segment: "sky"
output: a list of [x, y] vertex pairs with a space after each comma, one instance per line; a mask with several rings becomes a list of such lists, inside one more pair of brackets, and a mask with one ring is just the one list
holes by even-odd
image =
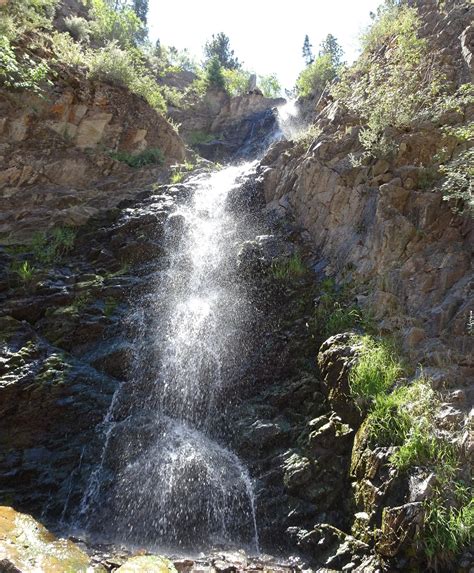
[[214, 33], [223, 32], [229, 36], [231, 47], [246, 69], [261, 75], [276, 73], [283, 87], [292, 88], [299, 73], [304, 66], [302, 51], [305, 34], [308, 34], [315, 54], [321, 41], [331, 32], [343, 47], [347, 63], [353, 61], [357, 55], [358, 36], [370, 22], [369, 13], [375, 10], [382, 0], [288, 0], [280, 4], [274, 0], [239, 0], [232, 2], [213, 0], [149, 0], [148, 24], [152, 41], [159, 38], [162, 44], [188, 50], [201, 62], [203, 55], [202, 49], [205, 42]]

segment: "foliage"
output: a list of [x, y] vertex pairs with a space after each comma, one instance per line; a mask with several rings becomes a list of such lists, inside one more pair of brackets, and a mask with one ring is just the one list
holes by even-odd
[[131, 52], [123, 49], [122, 50], [116, 42], [112, 42], [104, 47], [92, 52], [89, 62], [89, 73], [90, 77], [107, 81], [111, 83], [125, 86], [129, 88], [131, 92], [141, 96], [158, 112], [163, 113], [166, 108], [165, 102], [158, 85], [155, 80], [146, 69], [141, 61]]
[[272, 263], [271, 270], [273, 276], [279, 280], [287, 280], [304, 276], [306, 274], [307, 270], [299, 254], [294, 254], [294, 255], [286, 259], [276, 261]]
[[76, 235], [75, 230], [68, 228], [57, 227], [48, 232], [37, 233], [33, 238], [30, 247], [35, 259], [44, 264], [51, 264], [59, 262], [63, 256], [70, 252], [73, 248]]
[[270, 98], [276, 98], [281, 96], [282, 87], [276, 75], [277, 74], [271, 74], [267, 75], [261, 76], [260, 75], [258, 84], [264, 96]]
[[306, 66], [311, 65], [314, 61], [314, 56], [312, 50], [312, 46], [309, 39], [309, 37], [306, 33], [304, 40], [302, 51], [303, 58]]
[[148, 6], [148, 0], [132, 0], [132, 7], [134, 11], [137, 16], [141, 21], [145, 28], [147, 24]]
[[156, 164], [162, 164], [164, 161], [164, 156], [161, 150], [157, 148], [149, 148], [137, 154], [133, 154], [123, 151], [119, 151], [110, 153], [111, 157], [116, 160], [125, 163], [133, 168], [139, 168], [147, 165]]
[[242, 68], [231, 69], [221, 68], [222, 74], [224, 78], [224, 83], [226, 91], [229, 95], [234, 96], [242, 95], [248, 92], [249, 81], [250, 77], [250, 73]]
[[174, 166], [173, 171], [170, 178], [170, 181], [173, 185], [182, 181], [186, 173], [192, 170], [195, 166], [190, 162], [185, 162], [185, 163]]
[[366, 328], [370, 328], [370, 323], [363, 315], [360, 309], [355, 305], [351, 303], [347, 288], [336, 289], [335, 282], [329, 278], [321, 282], [321, 293], [319, 297], [316, 301], [314, 316], [314, 326], [316, 331], [321, 337], [326, 338], [335, 334], [349, 330], [359, 326]]
[[337, 71], [330, 54], [325, 54], [320, 56], [311, 64], [304, 69], [300, 74], [296, 83], [297, 92], [300, 97], [308, 97], [321, 94], [325, 88], [337, 75]]
[[343, 63], [342, 59], [344, 54], [343, 50], [339, 44], [337, 40], [332, 34], [328, 34], [320, 45], [319, 56], [329, 55], [334, 67], [336, 68], [340, 67]]
[[218, 138], [218, 136], [214, 134], [209, 133], [197, 130], [190, 133], [187, 138], [188, 143], [192, 146], [208, 143]]
[[18, 37], [26, 32], [37, 29], [50, 29], [58, 0], [10, 0], [0, 6], [0, 37], [11, 39]]
[[216, 35], [212, 34], [212, 39], [206, 42], [204, 48], [205, 57], [208, 63], [217, 58], [217, 59], [221, 67], [228, 69], [237, 69], [241, 67], [240, 63], [234, 55], [234, 51], [230, 47], [230, 40], [228, 36], [221, 32]]
[[447, 484], [437, 490], [432, 498], [425, 502], [425, 512], [423, 528], [420, 541], [431, 567], [436, 571], [449, 568], [461, 552], [471, 546], [473, 540], [474, 524], [474, 499], [472, 490], [465, 486], [464, 482], [454, 481], [449, 484], [449, 489], [453, 494], [454, 499], [451, 503], [447, 503], [446, 496], [446, 490], [443, 491]]
[[77, 16], [73, 16], [69, 17], [65, 17], [64, 24], [67, 31], [76, 41], [83, 41], [87, 42], [89, 38], [90, 30], [89, 24], [87, 20], [81, 17]]
[[81, 44], [74, 41], [70, 34], [66, 33], [54, 32], [51, 36], [51, 42], [54, 54], [54, 60], [72, 66], [88, 65], [88, 53], [82, 49]]
[[388, 342], [376, 339], [371, 336], [366, 335], [361, 337], [357, 337], [356, 340], [360, 345], [360, 354], [357, 363], [350, 373], [349, 378], [349, 384], [351, 393], [354, 398], [365, 403], [372, 401], [378, 395], [386, 392], [393, 386], [395, 382], [403, 373], [403, 369], [394, 349]]
[[45, 84], [50, 83], [48, 76], [50, 72], [50, 68], [46, 62], [33, 60], [27, 53], [17, 56], [7, 37], [0, 37], [0, 84], [8, 88], [18, 90], [29, 90], [37, 93], [41, 93]]
[[474, 147], [460, 153], [450, 161], [440, 166], [439, 171], [443, 175], [443, 179], [440, 185], [440, 189], [443, 195], [443, 199], [450, 203], [454, 212], [468, 214], [474, 217]]
[[364, 52], [354, 68], [345, 72], [340, 81], [332, 90], [333, 95], [343, 102], [349, 109], [361, 117], [366, 127], [361, 131], [360, 140], [367, 154], [373, 157], [383, 156], [391, 152], [394, 148], [386, 128], [402, 129], [410, 125], [424, 110], [435, 102], [440, 89], [441, 76], [433, 67], [433, 58], [428, 49], [426, 41], [417, 37], [419, 22], [416, 9], [390, 2], [382, 8], [373, 24], [363, 37]]
[[297, 133], [293, 138], [297, 146], [301, 148], [303, 151], [307, 151], [315, 139], [319, 137], [322, 132], [321, 128], [314, 124], [310, 124], [303, 130]]
[[143, 38], [143, 23], [132, 8], [126, 5], [119, 6], [116, 10], [107, 0], [89, 0], [90, 14], [92, 19], [90, 24], [91, 38], [101, 46], [106, 46], [113, 42], [123, 49], [134, 47], [137, 41]]
[[33, 280], [36, 273], [36, 269], [27, 261], [16, 262], [11, 265], [11, 271], [16, 274], [23, 283], [28, 284]]
[[225, 89], [226, 87], [225, 78], [223, 73], [223, 69], [217, 56], [213, 56], [208, 62], [205, 69], [205, 82], [208, 88], [221, 89]]

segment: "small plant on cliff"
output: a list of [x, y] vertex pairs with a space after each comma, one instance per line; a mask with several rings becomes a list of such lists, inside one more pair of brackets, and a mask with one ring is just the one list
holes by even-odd
[[154, 164], [162, 164], [164, 161], [164, 156], [161, 150], [157, 148], [149, 148], [137, 154], [133, 154], [123, 151], [111, 152], [110, 155], [115, 160], [125, 163], [131, 167], [138, 168]]
[[440, 166], [439, 170], [443, 177], [440, 187], [444, 200], [449, 202], [454, 212], [474, 216], [474, 147], [460, 153], [450, 161]]
[[64, 19], [64, 25], [67, 31], [72, 37], [74, 40], [88, 42], [90, 33], [90, 28], [89, 24], [87, 20], [81, 17], [77, 16], [71, 16]]
[[139, 40], [143, 39], [143, 23], [132, 8], [125, 3], [121, 6], [117, 4], [114, 6], [105, 0], [89, 0], [90, 14], [92, 18], [89, 26], [90, 30], [91, 38], [100, 45], [105, 46], [111, 42], [115, 43], [123, 49], [134, 48]]
[[173, 171], [170, 178], [170, 181], [173, 185], [182, 181], [186, 173], [193, 170], [194, 166], [191, 162], [185, 162], [185, 163], [173, 166]]
[[356, 341], [360, 344], [360, 355], [357, 363], [351, 371], [349, 378], [349, 382], [351, 393], [356, 400], [365, 403], [372, 401], [375, 397], [388, 391], [403, 372], [402, 366], [393, 347], [388, 342], [377, 339], [367, 335], [361, 337], [357, 337]]
[[298, 95], [304, 97], [317, 96], [321, 94], [337, 75], [337, 70], [329, 54], [325, 54], [320, 56], [311, 64], [303, 70], [297, 80], [297, 84], [296, 84]]
[[45, 62], [35, 60], [25, 53], [21, 55], [17, 56], [9, 41], [6, 37], [0, 37], [0, 85], [11, 89], [23, 91], [28, 90], [40, 94], [46, 84], [51, 83], [48, 78], [50, 71], [49, 65]]
[[20, 279], [22, 283], [26, 284], [30, 284], [34, 278], [36, 273], [36, 270], [27, 260], [25, 261], [13, 263], [11, 267], [11, 271]]
[[464, 549], [468, 549], [472, 543], [474, 535], [474, 499], [472, 489], [466, 486], [463, 482], [455, 481], [449, 484], [449, 493], [451, 501], [447, 501], [445, 488], [448, 484], [444, 484], [434, 492], [433, 496], [424, 505], [425, 514], [422, 530], [418, 536], [418, 540], [424, 550], [431, 568], [437, 571], [450, 570], [456, 559]]
[[307, 270], [299, 254], [295, 254], [289, 258], [274, 262], [271, 267], [271, 272], [276, 279], [283, 280], [287, 280], [304, 276], [306, 274]]
[[60, 261], [62, 257], [69, 253], [73, 248], [75, 240], [76, 234], [73, 229], [67, 228], [57, 227], [48, 232], [37, 233], [33, 238], [30, 247], [36, 260], [46, 265], [56, 263]]
[[337, 288], [333, 280], [327, 279], [320, 284], [321, 292], [319, 298], [315, 300], [314, 324], [315, 331], [324, 338], [358, 327], [363, 327], [368, 330], [371, 326], [369, 320], [364, 318], [362, 311], [351, 300], [349, 289], [345, 286]]

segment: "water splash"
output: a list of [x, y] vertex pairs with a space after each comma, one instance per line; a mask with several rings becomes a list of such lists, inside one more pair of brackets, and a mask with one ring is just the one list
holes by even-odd
[[291, 99], [277, 109], [278, 115], [278, 124], [281, 132], [285, 138], [289, 140], [297, 138], [305, 129], [307, 127], [304, 121], [302, 120], [299, 107], [298, 107], [296, 99]]
[[155, 548], [178, 547], [196, 549], [219, 545], [245, 546], [258, 553], [258, 537], [252, 480], [247, 470], [235, 454], [223, 445], [218, 421], [225, 417], [226, 390], [243, 356], [242, 345], [252, 314], [243, 287], [230, 277], [235, 264], [236, 244], [242, 232], [238, 223], [226, 207], [228, 195], [253, 168], [252, 163], [194, 177], [187, 185], [194, 191], [192, 200], [177, 207], [167, 224], [165, 242], [170, 262], [151, 294], [141, 300], [141, 321], [138, 330], [137, 355], [132, 377], [116, 393], [102, 427], [104, 434], [104, 448], [100, 462], [92, 474], [80, 508], [83, 521], [92, 534], [112, 541]]

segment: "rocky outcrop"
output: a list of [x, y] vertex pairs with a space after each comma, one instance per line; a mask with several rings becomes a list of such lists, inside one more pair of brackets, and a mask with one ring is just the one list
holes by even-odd
[[276, 129], [276, 115], [273, 109], [284, 104], [285, 100], [281, 98], [267, 98], [255, 91], [241, 96], [231, 97], [224, 91], [214, 90], [209, 90], [203, 98], [186, 110], [170, 109], [170, 115], [180, 126], [180, 130], [185, 140], [195, 147], [203, 157], [216, 161], [235, 159], [237, 155], [241, 157], [253, 157], [264, 150], [268, 145]]
[[472, 375], [472, 359], [468, 329], [470, 302], [471, 250], [473, 242], [473, 223], [469, 218], [454, 215], [440, 194], [424, 187], [424, 168], [440, 147], [451, 143], [441, 138], [437, 127], [429, 124], [409, 133], [392, 134], [398, 143], [398, 152], [393, 160], [378, 160], [365, 167], [353, 167], [348, 156], [359, 151], [358, 129], [334, 102], [327, 108], [319, 121], [325, 131], [303, 156], [291, 143], [278, 143], [262, 161], [261, 176], [268, 209], [284, 214], [289, 213], [306, 229], [319, 253], [327, 274], [335, 276], [339, 281], [359, 284], [359, 303], [371, 312], [386, 332], [400, 332], [404, 340], [404, 348], [411, 360], [436, 369], [442, 364], [457, 365], [457, 377], [466, 380]]
[[140, 190], [140, 185], [157, 179], [163, 171], [162, 167], [150, 167], [141, 171], [140, 176], [129, 166], [112, 158], [111, 152], [121, 152], [132, 156], [150, 149], [160, 149], [164, 156], [165, 166], [182, 161], [185, 156], [184, 145], [170, 124], [153, 110], [144, 100], [122, 88], [71, 77], [64, 74], [46, 97], [0, 91], [0, 236], [4, 243], [18, 242], [41, 230], [59, 225], [76, 226], [84, 224], [92, 217], [111, 209], [124, 199], [134, 197]]

